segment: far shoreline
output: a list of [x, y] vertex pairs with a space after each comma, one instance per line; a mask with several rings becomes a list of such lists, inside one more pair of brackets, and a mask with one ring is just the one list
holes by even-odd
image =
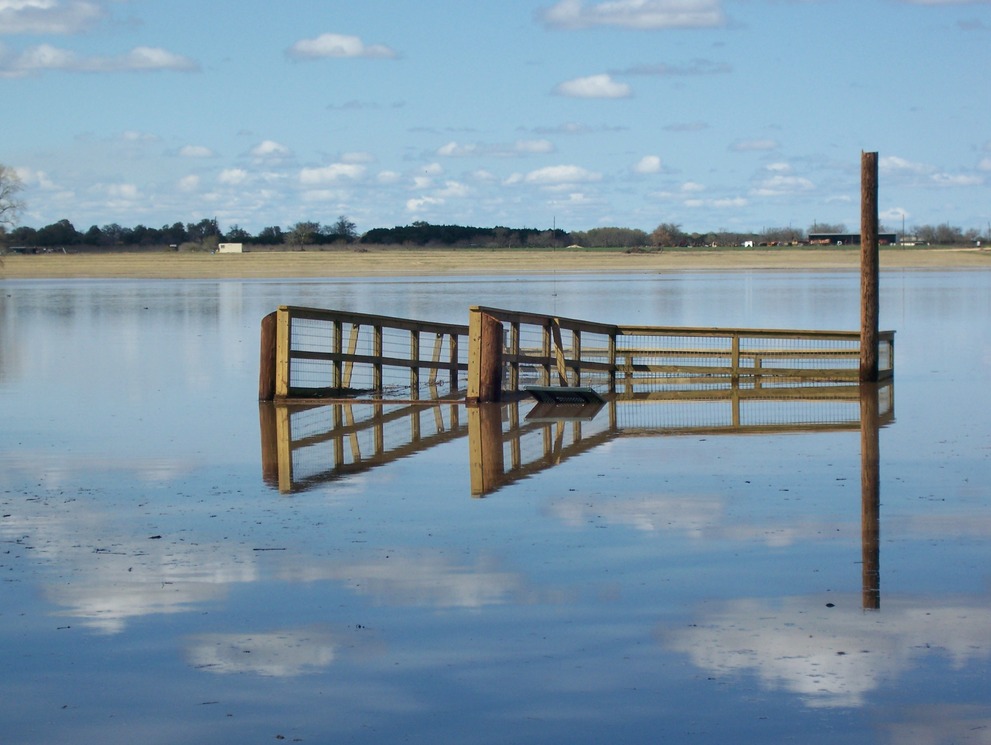
[[[449, 276], [511, 276], [577, 274], [652, 274], [707, 271], [859, 271], [860, 251], [857, 246], [846, 248], [783, 248], [671, 249], [628, 253], [618, 250], [412, 249], [340, 250], [225, 254], [160, 252], [5, 255], [0, 260], [0, 280], [47, 279], [306, 279]], [[880, 248], [881, 270], [962, 270], [991, 268], [991, 251], [980, 248]]]

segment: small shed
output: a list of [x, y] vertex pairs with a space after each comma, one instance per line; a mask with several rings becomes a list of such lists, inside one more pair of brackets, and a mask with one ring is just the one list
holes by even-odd
[[239, 254], [244, 252], [244, 244], [239, 242], [237, 243], [218, 243], [218, 253], [225, 254]]

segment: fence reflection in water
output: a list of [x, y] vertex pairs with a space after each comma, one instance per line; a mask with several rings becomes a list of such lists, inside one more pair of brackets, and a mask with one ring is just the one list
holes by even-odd
[[889, 381], [873, 388], [873, 407], [863, 407], [860, 384], [749, 386], [726, 384], [664, 390], [629, 395], [608, 395], [600, 406], [547, 406], [527, 400], [471, 406], [449, 401], [419, 402], [350, 401], [315, 405], [298, 405], [267, 402], [260, 404], [263, 467], [265, 480], [284, 493], [300, 491], [345, 474], [360, 472], [468, 435], [470, 442], [471, 495], [484, 496], [519, 479], [549, 467], [616, 437], [637, 435], [746, 434], [856, 430], [862, 425], [862, 410], [875, 411], [879, 427], [894, 421], [893, 383]]
[[467, 432], [463, 407], [456, 403], [411, 404], [378, 402], [350, 402], [321, 405], [275, 404], [263, 401], [259, 406], [264, 481], [285, 493], [304, 491], [319, 484], [369, 469], [464, 436]]
[[449, 401], [428, 403], [342, 402], [319, 405], [260, 403], [263, 478], [282, 493], [305, 491], [322, 483], [377, 467], [468, 435], [471, 495], [483, 498], [519, 480], [560, 464], [616, 437], [634, 436], [746, 434], [751, 435], [799, 432], [861, 431], [862, 608], [880, 609], [880, 461], [879, 429], [894, 422], [894, 386], [892, 381], [852, 385], [808, 385], [742, 388], [738, 385], [652, 392], [627, 396], [610, 395], [604, 403], [556, 406], [523, 401], [467, 406]]

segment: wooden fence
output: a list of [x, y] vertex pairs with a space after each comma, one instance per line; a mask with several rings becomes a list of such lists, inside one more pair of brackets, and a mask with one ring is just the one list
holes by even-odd
[[316, 398], [367, 393], [389, 393], [392, 398], [418, 400], [424, 387], [428, 388], [430, 397], [436, 399], [443, 392], [450, 394], [458, 390], [459, 374], [467, 371], [466, 345], [468, 326], [418, 321], [385, 316], [281, 305], [278, 310], [263, 319], [259, 400]]
[[[631, 393], [684, 380], [695, 382], [704, 379], [752, 380], [756, 386], [777, 380], [857, 381], [859, 376], [860, 340], [859, 332], [837, 331], [611, 325], [554, 316], [475, 306], [470, 312], [468, 400], [497, 400], [501, 391], [516, 391], [527, 385], [588, 386]], [[893, 376], [894, 331], [879, 332], [879, 378], [887, 379]]]
[[[529, 386], [587, 386], [603, 392], [628, 394], [715, 381], [745, 381], [756, 387], [785, 384], [790, 381], [858, 381], [861, 352], [859, 332], [841, 331], [678, 327], [617, 325], [479, 306], [471, 307], [468, 325], [447, 324], [322, 309], [283, 306], [263, 319], [259, 400], [282, 400], [371, 395], [392, 400], [461, 399], [471, 402], [500, 400], [503, 393], [517, 393]], [[894, 331], [878, 333], [879, 379], [893, 377]]]

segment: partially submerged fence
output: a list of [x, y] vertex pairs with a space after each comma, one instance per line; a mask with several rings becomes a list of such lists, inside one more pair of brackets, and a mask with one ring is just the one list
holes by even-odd
[[[756, 386], [787, 380], [854, 381], [859, 379], [860, 333], [840, 331], [711, 328], [611, 325], [554, 316], [475, 306], [470, 311], [468, 400], [498, 400], [502, 390], [515, 391], [527, 385], [600, 387], [609, 391], [637, 392], [683, 380], [695, 382], [706, 379], [752, 380]], [[886, 379], [893, 375], [894, 331], [879, 332], [879, 378]]]
[[[614, 325], [540, 314], [477, 306], [470, 308], [469, 325], [447, 324], [321, 309], [283, 306], [263, 319], [259, 399], [274, 400], [369, 395], [393, 400], [460, 399], [463, 382], [468, 402], [501, 400], [503, 393], [516, 393], [530, 386], [587, 386], [603, 392], [633, 394], [676, 386], [745, 381], [755, 387], [780, 385], [798, 381], [857, 381], [860, 373], [860, 333], [849, 331], [792, 330]], [[878, 336], [879, 379], [893, 377], [894, 331], [882, 331]]]
[[281, 305], [278, 310], [263, 318], [259, 399], [263, 400], [353, 395], [367, 392], [388, 393], [394, 398], [419, 399], [422, 389], [427, 388], [432, 399], [459, 390], [459, 375], [467, 370], [467, 326], [419, 321], [377, 315]]

